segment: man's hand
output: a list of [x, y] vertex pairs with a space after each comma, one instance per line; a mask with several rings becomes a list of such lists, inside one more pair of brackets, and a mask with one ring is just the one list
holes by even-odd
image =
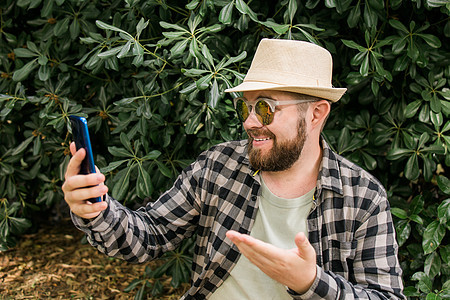
[[270, 244], [263, 242], [248, 235], [242, 234], [235, 231], [228, 231], [226, 235], [232, 242], [236, 244], [242, 254], [246, 256], [249, 260], [270, 277], [300, 294], [304, 293], [309, 289], [316, 277], [316, 254], [314, 248], [311, 246], [304, 233], [298, 233], [295, 238], [296, 248], [286, 250], [278, 248]]
[[73, 156], [70, 160], [65, 175], [65, 181], [62, 187], [65, 196], [65, 200], [68, 204], [72, 212], [83, 218], [89, 219], [94, 218], [107, 208], [107, 203], [104, 201], [92, 203], [87, 200], [96, 197], [101, 197], [107, 193], [108, 189], [106, 185], [104, 185], [105, 177], [97, 168], [97, 173], [94, 173], [86, 175], [79, 175], [80, 165], [86, 154], [84, 148], [77, 151], [74, 143], [71, 142], [70, 149]]

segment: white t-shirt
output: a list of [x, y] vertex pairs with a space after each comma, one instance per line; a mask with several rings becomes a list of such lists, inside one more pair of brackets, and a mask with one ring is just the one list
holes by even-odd
[[[280, 248], [289, 249], [296, 247], [294, 238], [296, 234], [302, 231], [307, 237], [307, 217], [312, 206], [315, 188], [304, 195], [300, 197], [292, 199], [286, 199], [278, 197], [271, 192], [265, 184], [261, 176], [262, 189], [262, 193], [260, 198], [259, 209], [250, 235], [258, 239], [276, 246]], [[232, 270], [230, 275], [225, 281], [212, 295], [209, 299], [217, 300], [230, 299], [248, 299], [250, 300], [259, 299], [263, 300], [268, 299], [293, 299], [288, 293], [286, 287], [272, 279], [264, 273], [247, 259], [244, 255], [241, 255], [236, 265]]]

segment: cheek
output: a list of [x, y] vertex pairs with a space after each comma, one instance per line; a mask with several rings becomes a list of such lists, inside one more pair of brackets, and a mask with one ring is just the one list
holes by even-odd
[[[298, 136], [299, 128], [299, 122], [298, 118], [290, 118], [290, 119], [275, 123], [273, 128], [270, 127], [272, 124], [267, 127], [270, 130], [276, 135], [277, 139], [284, 140], [291, 140], [297, 137]], [[300, 128], [300, 130], [304, 130], [304, 128]]]

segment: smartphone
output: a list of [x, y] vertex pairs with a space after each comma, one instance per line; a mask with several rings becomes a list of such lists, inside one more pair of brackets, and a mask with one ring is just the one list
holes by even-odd
[[[85, 174], [96, 173], [91, 143], [87, 124], [87, 120], [83, 117], [75, 116], [71, 115], [69, 118], [71, 122], [73, 139], [74, 139], [77, 151], [82, 148], [84, 148], [86, 152], [86, 156], [82, 162], [79, 174]], [[102, 201], [101, 197], [94, 198], [88, 200], [91, 202], [98, 202]]]

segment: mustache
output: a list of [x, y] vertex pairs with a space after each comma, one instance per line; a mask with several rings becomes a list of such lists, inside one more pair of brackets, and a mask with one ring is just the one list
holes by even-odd
[[248, 135], [250, 140], [253, 140], [253, 136], [262, 136], [260, 135], [266, 136], [272, 139], [276, 138], [275, 137], [275, 135], [269, 130], [265, 128], [260, 128], [262, 129], [248, 129], [247, 132]]

